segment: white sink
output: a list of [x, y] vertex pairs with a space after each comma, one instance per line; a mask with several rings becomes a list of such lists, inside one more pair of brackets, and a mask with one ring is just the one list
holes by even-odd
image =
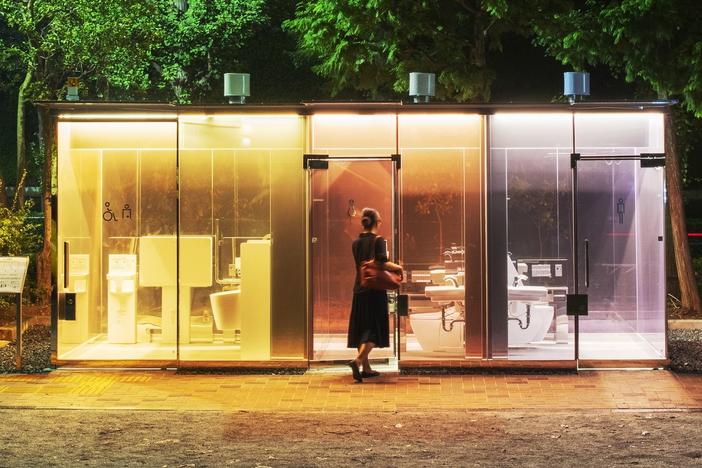
[[425, 286], [425, 296], [435, 302], [465, 301], [465, 290], [464, 286], [458, 286], [445, 285], [441, 286]]
[[552, 301], [548, 288], [540, 286], [525, 286], [521, 285], [516, 287], [508, 286], [508, 301], [533, 302], [542, 302], [546, 303]]

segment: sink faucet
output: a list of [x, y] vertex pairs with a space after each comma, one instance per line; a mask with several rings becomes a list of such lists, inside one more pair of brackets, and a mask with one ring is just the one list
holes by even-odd
[[452, 275], [448, 275], [444, 277], [444, 282], [448, 284], [450, 282], [453, 287], [458, 287], [458, 280], [456, 276]]

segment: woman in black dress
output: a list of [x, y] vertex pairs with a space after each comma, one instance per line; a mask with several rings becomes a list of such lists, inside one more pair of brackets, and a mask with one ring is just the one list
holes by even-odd
[[[361, 382], [364, 377], [368, 378], [378, 376], [378, 372], [372, 370], [369, 362], [368, 355], [374, 347], [386, 348], [390, 346], [387, 293], [382, 290], [372, 290], [361, 287], [359, 273], [361, 263], [374, 257], [376, 261], [381, 262], [385, 270], [402, 272], [401, 266], [388, 261], [386, 240], [377, 235], [378, 226], [382, 221], [377, 210], [370, 208], [363, 208], [361, 223], [364, 230], [352, 244], [352, 250], [356, 267], [356, 276], [353, 291], [353, 299], [348, 332], [347, 347], [358, 349], [358, 356], [349, 363], [355, 381]], [[376, 252], [371, 252], [374, 245]]]

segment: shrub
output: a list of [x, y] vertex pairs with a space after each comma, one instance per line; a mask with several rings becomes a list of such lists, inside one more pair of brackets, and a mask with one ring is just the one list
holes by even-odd
[[[35, 283], [36, 255], [42, 245], [42, 239], [41, 226], [30, 219], [32, 201], [26, 201], [24, 205], [16, 209], [0, 206], [0, 256], [27, 256], [31, 259], [25, 287], [25, 299], [31, 303], [35, 295], [36, 288]], [[0, 308], [8, 305], [0, 295]]]

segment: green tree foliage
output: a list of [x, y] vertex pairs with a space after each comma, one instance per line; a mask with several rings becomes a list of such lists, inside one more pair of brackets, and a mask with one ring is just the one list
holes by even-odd
[[332, 81], [332, 92], [336, 94], [350, 89], [359, 90], [375, 98], [392, 97], [408, 89], [408, 72], [413, 71], [435, 72], [437, 76], [437, 98], [461, 101], [488, 101], [495, 75], [487, 60], [488, 51], [501, 49], [501, 38], [506, 31], [527, 33], [531, 24], [525, 21], [527, 11], [532, 18], [552, 16], [552, 10], [561, 8], [563, 2], [524, 0], [516, 3], [502, 0], [351, 0], [344, 2], [329, 0], [313, 0], [300, 3], [295, 18], [286, 22], [285, 26], [299, 36], [299, 47], [303, 54], [318, 61], [313, 70]]
[[0, 19], [12, 32], [15, 39], [6, 44], [4, 64], [18, 65], [23, 74], [31, 73], [28, 97], [32, 99], [59, 99], [67, 75], [76, 75], [104, 90], [112, 87], [140, 89], [147, 86], [149, 59], [154, 45], [160, 38], [154, 3], [135, 0], [125, 0], [118, 2], [100, 2], [85, 0], [0, 0]]
[[[206, 97], [220, 81], [223, 65], [236, 66], [236, 56], [258, 25], [265, 23], [266, 17], [262, 12], [265, 0], [194, 0], [178, 2], [184, 9], [177, 8], [173, 0], [124, 0], [113, 2], [86, 0], [0, 0], [0, 66], [3, 77], [7, 76], [18, 88], [18, 132], [23, 132], [26, 118], [24, 112], [28, 102], [45, 99], [63, 99], [67, 76], [81, 77], [84, 97], [102, 99], [139, 99], [158, 96], [185, 102]], [[26, 137], [18, 133], [17, 174], [26, 169]]]
[[27, 201], [24, 205], [13, 210], [9, 207], [0, 207], [0, 256], [9, 256], [34, 255], [41, 244], [41, 239], [39, 226], [28, 221], [32, 205], [31, 201]]
[[0, 22], [7, 31], [3, 36], [4, 44], [0, 68], [15, 70], [19, 77], [17, 116], [17, 174], [22, 174], [27, 169], [26, 110], [28, 103], [34, 100], [59, 98], [68, 75], [79, 75], [97, 87], [109, 90], [110, 86], [142, 88], [148, 83], [148, 61], [153, 43], [158, 40], [158, 28], [154, 28], [153, 2], [142, 2], [138, 0], [126, 0], [118, 2], [99, 2], [88, 0], [0, 0]]
[[588, 65], [604, 64], [614, 71], [622, 73], [626, 81], [644, 80], [663, 98], [680, 97], [686, 108], [694, 112], [697, 117], [702, 117], [702, 28], [699, 23], [702, 12], [702, 3], [698, 0], [623, 0], [604, 2], [596, 0], [575, 2], [576, 6], [568, 11], [553, 14], [552, 21], [541, 21], [533, 23], [537, 43], [545, 47], [546, 51], [564, 63], [581, 69]]
[[[546, 51], [564, 63], [578, 68], [602, 64], [621, 74], [630, 82], [639, 80], [647, 84], [662, 98], [680, 98], [686, 108], [697, 117], [702, 117], [702, 29], [699, 25], [699, 19], [702, 14], [702, 3], [698, 0], [624, 0], [604, 2], [593, 0], [578, 1], [570, 11], [555, 14], [552, 21], [533, 23], [536, 42], [545, 47]], [[678, 147], [675, 140], [689, 136], [689, 129], [696, 126], [689, 116], [675, 120], [675, 111], [666, 115], [666, 171], [671, 228], [682, 306], [693, 313], [702, 313], [702, 306], [691, 260], [683, 205], [681, 172], [685, 170], [685, 154], [679, 159], [678, 151], [689, 149], [686, 140]]]
[[248, 45], [248, 41], [268, 20], [265, 10], [265, 0], [192, 0], [182, 3], [182, 9], [174, 7], [173, 1], [160, 1], [158, 11], [162, 40], [154, 50], [153, 64], [159, 73], [156, 79], [155, 85], [183, 103], [204, 101], [221, 88], [221, 79], [224, 72], [237, 71], [242, 65], [239, 57], [243, 48]]
[[[0, 206], [0, 256], [28, 256], [30, 260], [30, 270], [24, 291], [28, 293], [27, 300], [35, 301], [38, 292], [36, 285], [36, 261], [37, 253], [42, 243], [41, 226], [31, 219], [32, 201], [27, 201], [20, 205], [16, 195], [10, 206]], [[0, 311], [8, 305], [0, 296]]]

